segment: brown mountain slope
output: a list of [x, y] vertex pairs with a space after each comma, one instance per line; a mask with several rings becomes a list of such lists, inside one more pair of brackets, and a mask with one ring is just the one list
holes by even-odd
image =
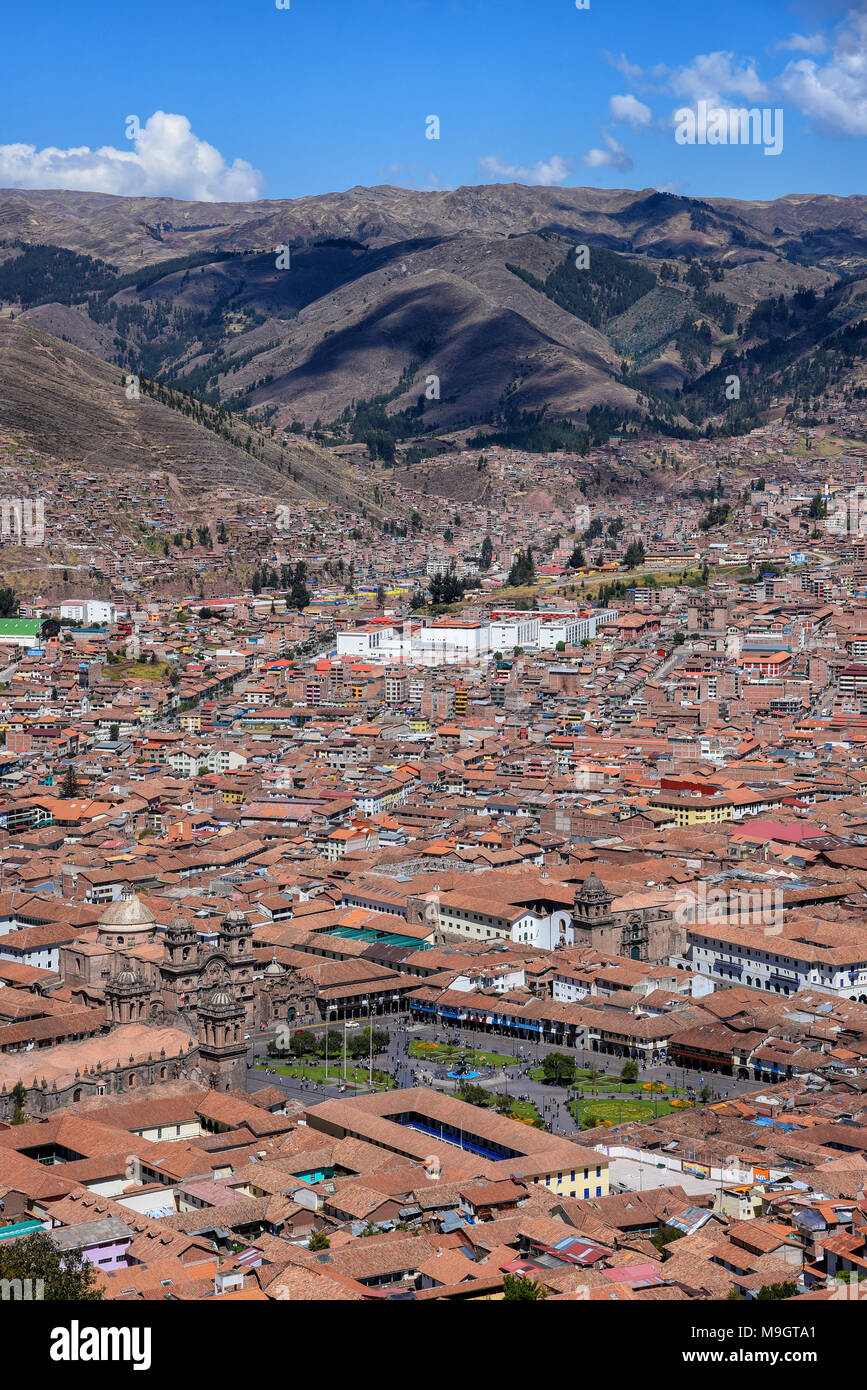
[[[77, 346], [241, 413], [252, 410], [271, 427], [344, 421], [366, 402], [356, 438], [401, 410], [412, 413], [402, 434], [475, 427], [521, 411], [580, 421], [593, 406], [635, 411], [638, 379], [676, 390], [719, 362], [761, 300], [810, 288], [821, 295], [840, 274], [867, 267], [867, 198], [789, 197], [768, 203], [691, 199], [651, 190], [567, 189], [490, 185], [427, 194], [384, 186], [293, 200], [240, 204], [202, 204], [49, 191], [0, 193], [7, 244], [0, 247], [0, 295], [25, 320]], [[103, 258], [129, 277], [129, 284], [83, 262], [68, 269], [61, 253], [33, 250], [36, 241]], [[586, 242], [593, 252], [587, 281], [597, 275], [598, 303], [575, 283], [572, 248]], [[292, 245], [290, 266], [277, 265], [277, 245]], [[677, 398], [658, 406], [671, 422], [681, 409]], [[278, 466], [265, 434], [260, 462]], [[30, 250], [8, 244], [17, 236]], [[686, 265], [695, 256], [707, 269]]]
[[[353, 237], [375, 247], [417, 237], [450, 235], [464, 231], [503, 236], [546, 228], [585, 233], [616, 250], [661, 248], [692, 252], [741, 244], [732, 232], [749, 233], [768, 250], [794, 239], [833, 233], [867, 241], [867, 196], [839, 198], [828, 195], [790, 195], [767, 203], [726, 198], [688, 199], [651, 190], [530, 187], [514, 183], [459, 188], [447, 192], [424, 192], [381, 186], [295, 199], [239, 203], [193, 203], [164, 198], [131, 198], [71, 191], [0, 190], [0, 220], [6, 238], [51, 243], [108, 260], [126, 271], [196, 250], [217, 248], [258, 249], [300, 238]], [[709, 209], [713, 216], [704, 232], [689, 227], [691, 208]]]
[[[59, 462], [73, 462], [120, 475], [140, 470], [159, 470], [176, 476], [189, 496], [204, 495], [214, 486], [223, 483], [270, 498], [291, 497], [303, 493], [325, 502], [359, 508], [370, 506], [365, 490], [357, 484], [346, 464], [305, 441], [282, 450], [280, 442], [267, 435], [254, 437], [254, 448], [266, 457], [255, 457], [180, 412], [142, 394], [138, 400], [128, 399], [120, 370], [20, 320], [0, 320], [0, 428], [12, 438]], [[246, 439], [250, 432], [246, 421], [239, 422], [235, 434]], [[278, 470], [291, 468], [291, 477]]]

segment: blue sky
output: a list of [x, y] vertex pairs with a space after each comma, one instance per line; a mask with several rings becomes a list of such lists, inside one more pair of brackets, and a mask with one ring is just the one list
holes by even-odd
[[[867, 0], [727, 0], [717, 4], [683, 0], [593, 0], [581, 11], [572, 0], [290, 0], [290, 9], [278, 9], [275, 0], [153, 0], [144, 8], [94, 0], [81, 5], [42, 0], [7, 10], [4, 20], [6, 68], [0, 102], [0, 186], [63, 187], [202, 198], [290, 197], [383, 183], [420, 188], [447, 188], [498, 181], [639, 188], [653, 186], [687, 194], [763, 198], [801, 192], [848, 194], [865, 191], [867, 116]], [[783, 108], [783, 152], [768, 157], [760, 146], [680, 145], [674, 139], [673, 112], [702, 100], [718, 105]], [[134, 114], [143, 128], [137, 139], [127, 139], [126, 118]], [[426, 117], [439, 117], [440, 139], [426, 139]]]

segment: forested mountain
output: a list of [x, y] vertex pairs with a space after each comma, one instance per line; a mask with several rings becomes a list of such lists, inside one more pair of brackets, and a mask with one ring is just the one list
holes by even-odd
[[[0, 192], [0, 215], [8, 238], [0, 245], [0, 306], [53, 335], [208, 406], [329, 443], [361, 439], [386, 460], [398, 445], [424, 450], [433, 438], [449, 432], [579, 448], [619, 428], [634, 429], [647, 422], [673, 433], [742, 432], [781, 402], [807, 410], [821, 383], [838, 379], [861, 359], [867, 262], [867, 199], [786, 198], [767, 205], [659, 193], [493, 185], [430, 195], [384, 187], [277, 203], [201, 204], [59, 192]], [[743, 380], [739, 399], [727, 399], [724, 382], [734, 372]]]

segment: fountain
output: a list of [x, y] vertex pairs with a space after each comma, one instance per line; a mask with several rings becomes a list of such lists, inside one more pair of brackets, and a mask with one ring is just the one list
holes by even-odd
[[448, 1078], [463, 1081], [475, 1079], [481, 1074], [478, 1070], [473, 1070], [467, 1062], [465, 1045], [462, 1044], [461, 1047], [458, 1061], [453, 1070], [447, 1073]]

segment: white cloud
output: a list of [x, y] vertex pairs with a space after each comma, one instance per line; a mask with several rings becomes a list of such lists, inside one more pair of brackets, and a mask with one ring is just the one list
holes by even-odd
[[633, 166], [633, 162], [625, 149], [610, 135], [603, 133], [602, 139], [604, 148], [595, 147], [590, 150], [583, 157], [584, 164], [592, 168], [608, 167], [620, 170], [630, 170]]
[[70, 189], [130, 196], [165, 196], [198, 201], [244, 201], [262, 198], [265, 188], [265, 177], [244, 160], [236, 159], [230, 166], [218, 149], [194, 135], [188, 117], [157, 111], [148, 119], [127, 151], [104, 145], [95, 151], [86, 146], [63, 149], [50, 146], [38, 151], [34, 145], [18, 144], [0, 146], [0, 186], [37, 189]]
[[[417, 164], [402, 162], [393, 162], [389, 167], [388, 172], [397, 186], [419, 191], [441, 191], [451, 189], [451, 185], [444, 184], [436, 173]], [[381, 169], [380, 176], [384, 179], [386, 174]]]
[[611, 96], [610, 101], [610, 111], [612, 119], [625, 123], [635, 128], [648, 125], [652, 117], [652, 109], [630, 94]]
[[568, 176], [572, 168], [572, 162], [556, 154], [546, 161], [537, 161], [531, 168], [503, 162], [498, 156], [490, 155], [483, 157], [480, 161], [480, 168], [492, 179], [503, 179], [516, 182], [535, 185], [557, 185], [562, 183]]
[[821, 133], [834, 136], [867, 136], [867, 12], [852, 10], [835, 31], [832, 56], [821, 66], [810, 58], [789, 62], [779, 79], [779, 86], [786, 97], [801, 111], [812, 118]]
[[633, 84], [642, 85], [650, 84], [663, 80], [670, 70], [665, 64], [656, 64], [646, 68], [630, 62], [623, 52], [619, 55], [614, 55], [609, 52], [603, 52], [602, 57]]
[[636, 82], [641, 80], [645, 70], [640, 66], [629, 62], [624, 53], [622, 53], [618, 56], [608, 53], [604, 53], [603, 55], [609, 63], [625, 76], [631, 82]]
[[[754, 59], [723, 50], [696, 55], [689, 63], [678, 67], [641, 67], [629, 62], [624, 55], [603, 55], [637, 90], [667, 92], [690, 104], [705, 101], [710, 107], [739, 104], [788, 104], [811, 119], [818, 134], [835, 137], [867, 135], [867, 0], [857, 0], [828, 40], [822, 33], [794, 33], [774, 45], [768, 52], [813, 55], [788, 59], [780, 73], [761, 79]], [[612, 119], [630, 121], [623, 103], [636, 99], [618, 96], [610, 98]], [[597, 166], [609, 163], [608, 149], [592, 150], [584, 161]], [[647, 110], [640, 101], [636, 107]]]
[[801, 51], [816, 54], [824, 53], [826, 46], [825, 38], [820, 34], [806, 36], [796, 33], [786, 40], [781, 41], [774, 45], [773, 51]]
[[694, 102], [701, 100], [707, 101], [709, 105], [720, 105], [724, 95], [739, 94], [751, 102], [767, 95], [767, 88], [759, 78], [753, 60], [746, 59], [737, 64], [733, 52], [717, 51], [709, 54], [699, 54], [689, 64], [673, 70], [669, 77], [670, 86], [675, 94]]

